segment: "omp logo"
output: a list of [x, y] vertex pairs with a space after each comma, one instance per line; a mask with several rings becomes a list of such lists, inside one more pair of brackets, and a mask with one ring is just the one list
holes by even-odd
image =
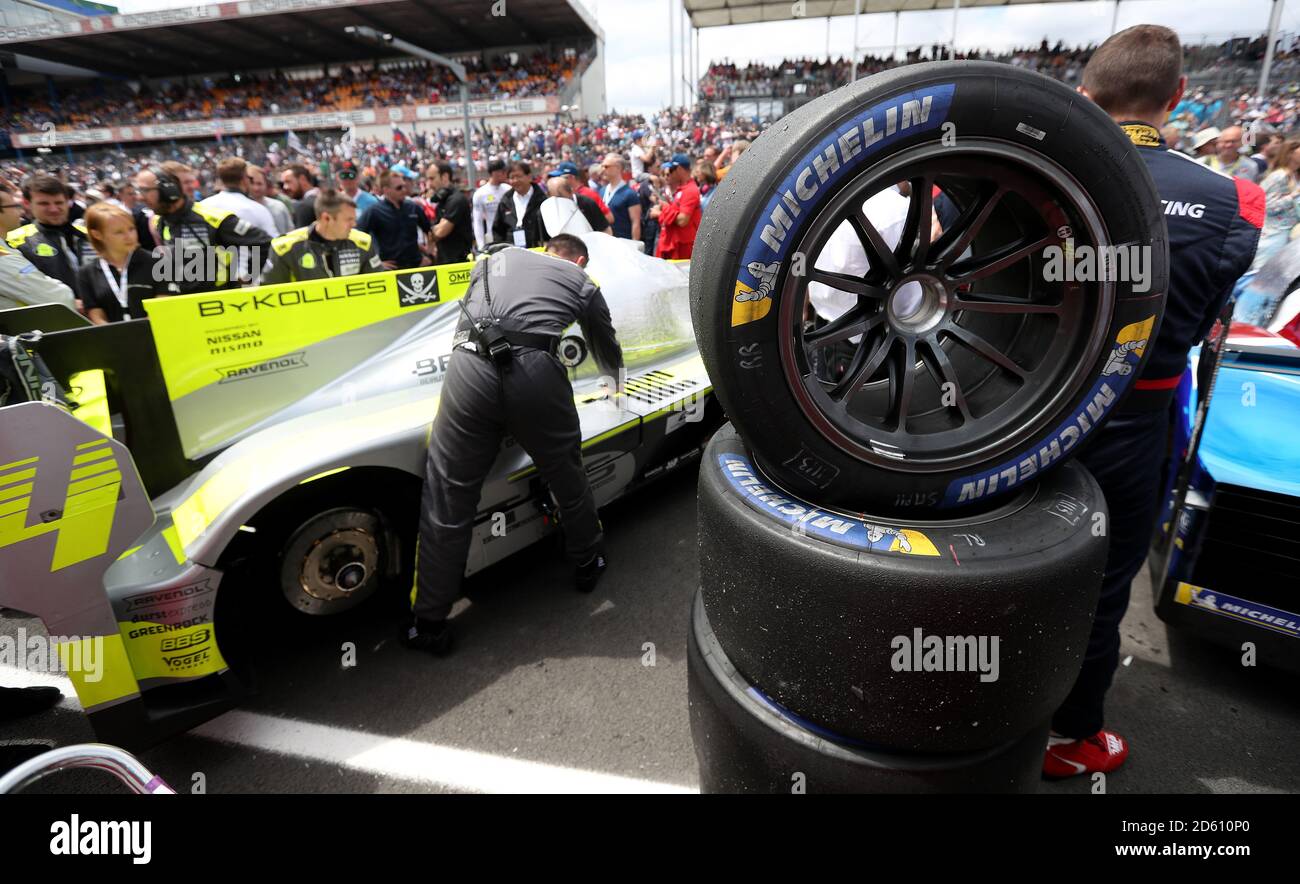
[[397, 278], [399, 301], [400, 307], [408, 307], [437, 302], [440, 300], [438, 280], [436, 270], [430, 270], [410, 274], [406, 276]]
[[467, 285], [470, 281], [472, 270], [468, 268], [456, 270], [450, 271], [448, 275], [448, 283], [451, 285]]
[[305, 352], [300, 352], [256, 362], [224, 367], [216, 369], [221, 378], [218, 384], [223, 384], [308, 367], [305, 358]]
[[76, 446], [72, 461], [63, 509], [43, 512], [37, 524], [29, 524], [29, 511], [40, 461], [40, 455], [0, 466], [0, 550], [50, 533], [58, 534], [50, 567], [51, 572], [100, 556], [107, 550], [122, 482], [122, 474], [109, 439], [102, 438]]
[[211, 637], [210, 629], [201, 629], [187, 635], [180, 635], [162, 639], [159, 649], [164, 652], [182, 651], [206, 643]]

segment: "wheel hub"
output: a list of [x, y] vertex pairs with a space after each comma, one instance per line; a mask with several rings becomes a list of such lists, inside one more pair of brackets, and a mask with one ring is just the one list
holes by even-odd
[[901, 334], [919, 335], [930, 330], [942, 322], [948, 311], [948, 289], [938, 278], [925, 274], [918, 274], [903, 278], [893, 289], [887, 300], [887, 311], [891, 326]]

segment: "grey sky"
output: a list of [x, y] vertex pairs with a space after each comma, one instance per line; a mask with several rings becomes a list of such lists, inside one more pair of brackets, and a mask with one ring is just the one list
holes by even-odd
[[[606, 36], [607, 96], [611, 108], [642, 113], [662, 107], [669, 99], [669, 8], [680, 8], [680, 0], [579, 0], [595, 13]], [[1106, 0], [963, 10], [958, 17], [958, 46], [997, 48], [1036, 44], [1043, 38], [1075, 45], [1101, 41], [1109, 33], [1116, 4]], [[1171, 26], [1189, 43], [1209, 38], [1217, 43], [1232, 35], [1258, 35], [1268, 27], [1270, 0], [1128, 0], [1120, 5], [1119, 28], [1146, 22]], [[808, 20], [707, 29], [700, 32], [700, 65], [704, 69], [710, 60], [775, 61], [785, 57], [825, 57], [828, 43], [827, 19]], [[952, 11], [903, 13], [899, 21], [899, 46], [904, 47], [948, 41], [952, 33]], [[858, 45], [886, 54], [893, 44], [894, 15], [880, 14], [861, 17]], [[828, 42], [832, 56], [849, 56], [853, 41], [852, 18], [831, 19]], [[118, 0], [124, 13], [196, 4], [172, 0]], [[1282, 31], [1300, 32], [1300, 4], [1293, 0], [1283, 13]]]

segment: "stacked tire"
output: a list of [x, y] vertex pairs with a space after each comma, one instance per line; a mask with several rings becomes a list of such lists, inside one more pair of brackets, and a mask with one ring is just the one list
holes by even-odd
[[701, 592], [694, 605], [690, 643], [691, 720], [704, 788], [709, 791], [1003, 791], [1035, 788], [1050, 715], [1069, 692], [1082, 659], [1107, 552], [1105, 501], [1088, 471], [1072, 460], [1120, 405], [1144, 363], [1163, 310], [1168, 261], [1160, 201], [1130, 138], [1094, 105], [1052, 80], [1002, 65], [965, 62], [915, 65], [857, 82], [783, 117], [735, 164], [712, 201], [697, 238], [691, 277], [692, 311], [701, 352], [731, 423], [712, 440], [701, 469], [699, 507]]

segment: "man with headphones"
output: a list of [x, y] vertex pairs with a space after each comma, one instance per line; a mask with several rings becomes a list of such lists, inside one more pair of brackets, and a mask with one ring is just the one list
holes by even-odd
[[[229, 211], [196, 205], [186, 196], [179, 178], [163, 167], [157, 166], [137, 174], [135, 181], [136, 188], [156, 217], [159, 247], [154, 250], [155, 257], [164, 259], [154, 266], [155, 277], [166, 284], [171, 294], [188, 294], [237, 287], [245, 281], [238, 278], [238, 267], [261, 268], [271, 243], [271, 234], [256, 227]], [[248, 261], [236, 260], [236, 249], [247, 250]]]

